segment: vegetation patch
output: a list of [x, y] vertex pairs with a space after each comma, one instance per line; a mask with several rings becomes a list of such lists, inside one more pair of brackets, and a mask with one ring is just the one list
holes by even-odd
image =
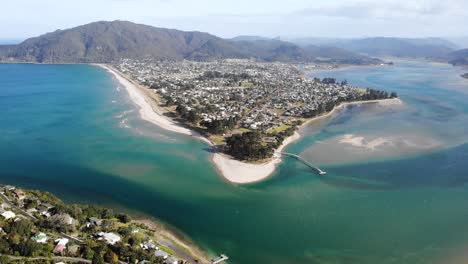
[[17, 189], [16, 187], [0, 185], [0, 264], [25, 262], [29, 258], [37, 258], [38, 263], [51, 263], [60, 262], [62, 257], [68, 257], [67, 261], [82, 263], [84, 259], [94, 263], [137, 263], [141, 261], [148, 261], [148, 263], [166, 263], [169, 258], [172, 263], [179, 260], [173, 256], [175, 252], [163, 243], [159, 244], [155, 232], [145, 225], [133, 221], [129, 215], [115, 212], [111, 209], [98, 207], [90, 205], [66, 204], [52, 194], [45, 192]]

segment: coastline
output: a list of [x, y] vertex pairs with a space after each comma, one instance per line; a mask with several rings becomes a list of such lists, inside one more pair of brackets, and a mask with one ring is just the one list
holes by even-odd
[[[114, 76], [120, 84], [124, 86], [133, 102], [139, 107], [139, 111], [141, 118], [158, 126], [166, 130], [194, 137], [208, 144], [213, 148], [215, 144], [205, 137], [198, 133], [164, 116], [162, 110], [151, 97], [149, 90], [133, 82], [111, 66], [100, 64], [92, 64], [106, 70]], [[276, 168], [282, 161], [282, 157], [275, 154], [273, 158], [265, 162], [257, 164], [244, 162], [236, 160], [225, 154], [221, 153], [215, 152], [211, 159], [217, 171], [228, 181], [235, 184], [245, 184], [257, 182], [265, 179], [272, 175]], [[337, 111], [342, 109], [348, 105], [352, 105], [378, 103], [384, 105], [389, 105], [400, 104], [403, 102], [398, 98], [389, 99], [349, 102], [343, 103], [337, 106], [331, 111], [325, 114], [309, 119], [300, 126], [299, 129], [313, 122], [323, 119], [332, 115]], [[301, 135], [296, 130], [293, 135], [285, 139], [282, 144], [275, 152], [280, 152], [288, 145], [300, 139]]]
[[[264, 180], [273, 174], [277, 167], [282, 161], [282, 157], [276, 155], [269, 161], [259, 164], [248, 163], [236, 160], [225, 154], [219, 153], [214, 153], [212, 160], [218, 170], [223, 176], [226, 179], [230, 182], [238, 184], [244, 184], [253, 183]], [[393, 99], [388, 99], [364, 101], [359, 101], [343, 103], [336, 107], [331, 111], [325, 114], [309, 119], [300, 126], [298, 130], [312, 123], [331, 116], [337, 111], [341, 110], [348, 105], [373, 104], [377, 103], [383, 105], [399, 105], [403, 103], [400, 98], [391, 98]], [[285, 139], [280, 147], [274, 152], [280, 152], [290, 144], [300, 139], [301, 135], [297, 130], [293, 135]]]
[[130, 80], [113, 67], [102, 64], [91, 64], [100, 67], [106, 70], [115, 77], [118, 82], [125, 88], [128, 93], [131, 100], [138, 106], [140, 115], [142, 119], [152, 123], [166, 130], [189, 136], [194, 137], [213, 146], [212, 142], [207, 139], [197, 132], [187, 128], [180, 124], [163, 115], [164, 111], [160, 108], [150, 95], [150, 91], [144, 88]]
[[[65, 237], [76, 243], [90, 247], [94, 241], [101, 240], [91, 234], [103, 231], [98, 224], [94, 224], [94, 229], [90, 232], [92, 226], [90, 218], [94, 217], [102, 222], [109, 221], [115, 223], [103, 230], [115, 234], [119, 240], [130, 239], [130, 233], [122, 233], [117, 230], [122, 227], [129, 228], [137, 231], [131, 233], [141, 233], [141, 239], [148, 241], [153, 241], [167, 254], [182, 260], [186, 263], [197, 264], [195, 263], [207, 264], [212, 263], [209, 255], [203, 251], [194, 243], [169, 225], [155, 218], [148, 216], [140, 216], [136, 219], [129, 213], [120, 211], [113, 212], [111, 208], [87, 203], [72, 203], [64, 202], [56, 196], [47, 192], [9, 185], [2, 182], [0, 186], [0, 204], [9, 210], [12, 214], [20, 216], [23, 221], [30, 221], [37, 233], [42, 232], [51, 237]], [[42, 204], [49, 204], [51, 209], [61, 204], [61, 209], [57, 212], [47, 211], [52, 215], [63, 215], [67, 211], [73, 211], [66, 215], [73, 219], [74, 224], [69, 224], [77, 227], [69, 230], [58, 230], [54, 227], [48, 226], [43, 220], [42, 215], [38, 210], [30, 211], [22, 201], [34, 198], [38, 203], [32, 208], [37, 208]], [[91, 262], [91, 258], [83, 253], [64, 254], [50, 256], [50, 251], [46, 248], [35, 250], [37, 256], [51, 261], [56, 257], [64, 257], [73, 262]], [[119, 250], [127, 245], [117, 245], [116, 254], [120, 259], [119, 263], [125, 263]], [[152, 254], [148, 250], [147, 253], [135, 252], [140, 258]], [[24, 258], [32, 256], [22, 252], [18, 257]], [[14, 195], [16, 191], [21, 191], [23, 198]], [[90, 205], [93, 210], [84, 212]], [[2, 227], [9, 224], [4, 220]], [[130, 253], [135, 249], [131, 249], [126, 252]], [[13, 254], [3, 254], [11, 257]], [[46, 240], [43, 244], [51, 243]], [[18, 236], [24, 236], [23, 232]], [[5, 252], [3, 247], [1, 254]]]
[[186, 239], [178, 237], [175, 232], [171, 231], [170, 228], [165, 227], [162, 223], [157, 220], [154, 220], [150, 218], [140, 218], [133, 220], [133, 222], [145, 225], [149, 227], [158, 237], [162, 238], [158, 242], [165, 245], [172, 250], [177, 251], [178, 255], [182, 255], [183, 258], [191, 263], [197, 262], [200, 263], [211, 263], [209, 256], [196, 245], [192, 242]]

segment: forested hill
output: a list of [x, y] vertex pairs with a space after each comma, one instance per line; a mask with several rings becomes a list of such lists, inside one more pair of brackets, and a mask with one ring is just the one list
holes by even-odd
[[330, 46], [361, 54], [365, 54], [369, 56], [384, 57], [426, 58], [435, 58], [443, 56], [455, 50], [458, 46], [447, 40], [439, 38], [405, 38], [383, 37], [374, 37], [372, 38], [350, 39], [342, 39], [310, 38], [296, 39], [291, 41], [301, 46], [313, 45]]
[[468, 65], [468, 49], [462, 49], [448, 54], [446, 60], [450, 61], [448, 62], [454, 65]]
[[65, 30], [59, 30], [29, 39], [17, 45], [0, 46], [0, 59], [12, 61], [22, 61], [48, 63], [106, 63], [115, 61], [122, 58], [141, 59], [146, 58], [168, 60], [190, 59], [197, 60], [208, 60], [224, 58], [253, 58], [263, 61], [299, 62], [316, 62], [321, 61], [338, 63], [361, 64], [369, 64], [381, 61], [359, 55], [347, 56], [343, 61], [342, 54], [318, 47], [309, 49], [301, 48], [295, 44], [278, 40], [247, 38], [227, 40], [204, 32], [188, 32], [172, 29], [158, 28], [150, 26], [123, 21], [114, 21], [112, 22], [96, 22]]
[[111, 62], [122, 57], [131, 58], [137, 58], [152, 57], [160, 59], [179, 59], [199, 48], [208, 41], [218, 38], [210, 34], [198, 32], [185, 32], [177, 30], [159, 28], [122, 21], [97, 22], [65, 30], [60, 30], [37, 37], [29, 39], [11, 49], [7, 56], [20, 60], [49, 63], [60, 62], [70, 63], [77, 62]]

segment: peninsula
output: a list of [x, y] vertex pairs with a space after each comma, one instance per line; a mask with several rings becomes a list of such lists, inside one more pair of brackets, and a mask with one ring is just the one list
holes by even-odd
[[235, 59], [219, 60], [207, 62], [185, 61], [162, 61], [125, 59], [111, 66], [99, 65], [110, 71], [127, 90], [131, 98], [139, 107], [142, 118], [170, 131], [197, 137], [211, 145], [214, 151], [213, 162], [221, 174], [229, 181], [235, 183], [248, 183], [261, 180], [273, 173], [276, 167], [281, 161], [280, 153], [285, 146], [299, 138], [298, 129], [307, 122], [326, 117], [347, 104], [376, 103], [381, 101], [387, 104], [400, 102], [396, 94], [370, 89], [363, 89], [349, 85], [345, 81], [339, 82], [332, 78], [318, 79], [306, 79], [296, 64], [286, 63], [269, 63]]
[[331, 69], [341, 65], [385, 65], [385, 61], [337, 48], [330, 48], [311, 45], [300, 46], [290, 42], [275, 39], [261, 40], [223, 39], [207, 33], [160, 28], [123, 21], [101, 21], [64, 30], [60, 30], [29, 39], [19, 44], [0, 46], [0, 62], [65, 63], [103, 63], [127, 89], [131, 99], [139, 106], [142, 118], [171, 131], [197, 137], [211, 145], [214, 151], [213, 161], [220, 173], [228, 180], [235, 183], [247, 183], [262, 180], [272, 173], [280, 161], [281, 149], [299, 137], [298, 128], [306, 122], [322, 117], [340, 105], [378, 100], [392, 100], [387, 102], [398, 102], [397, 94], [371, 89], [363, 89], [349, 85], [344, 81], [339, 82], [333, 78], [309, 79], [304, 76], [308, 69]]
[[468, 73], [464, 73], [466, 74], [464, 74], [460, 76], [466, 79], [468, 79]]

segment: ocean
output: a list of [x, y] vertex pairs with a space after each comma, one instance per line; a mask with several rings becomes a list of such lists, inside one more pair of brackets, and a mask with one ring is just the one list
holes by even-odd
[[212, 254], [224, 253], [230, 257], [230, 263], [465, 263], [468, 259], [468, 162], [467, 128], [468, 124], [468, 80], [460, 78], [461, 70], [448, 65], [406, 61], [397, 61], [394, 66], [345, 68], [341, 70], [309, 73], [310, 77], [334, 77], [354, 85], [397, 92], [405, 104], [392, 106], [366, 105], [349, 107], [318, 123], [314, 123], [301, 130], [302, 138], [288, 147], [286, 152], [297, 153], [329, 173], [321, 177], [294, 158], [286, 158], [272, 177], [262, 182], [246, 185], [231, 184], [218, 175], [210, 160], [209, 148], [205, 143], [190, 137], [169, 132], [140, 119], [135, 105], [130, 101], [126, 92], [105, 70], [91, 65], [56, 65], [0, 64], [0, 182], [49, 191], [69, 202], [92, 203], [127, 211], [139, 216], [151, 216], [165, 222]]

